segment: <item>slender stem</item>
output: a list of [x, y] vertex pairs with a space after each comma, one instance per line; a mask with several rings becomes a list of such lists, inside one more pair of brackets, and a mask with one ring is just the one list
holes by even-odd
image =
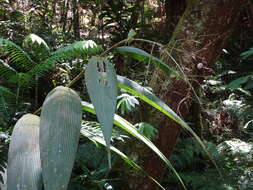
[[[99, 55], [102, 56], [103, 56], [110, 52], [111, 50], [119, 46], [120, 45], [125, 43], [129, 41], [129, 39], [125, 39], [113, 45]], [[70, 87], [74, 85], [83, 75], [85, 71], [85, 69], [83, 69], [74, 79], [70, 81], [71, 82], [67, 84], [66, 87]], [[160, 43], [149, 40], [137, 38], [138, 39], [132, 39], [132, 41], [140, 41], [150, 43], [156, 45], [160, 47], [164, 47], [164, 45]], [[40, 108], [36, 110], [33, 114], [38, 114], [41, 110], [41, 106]]]

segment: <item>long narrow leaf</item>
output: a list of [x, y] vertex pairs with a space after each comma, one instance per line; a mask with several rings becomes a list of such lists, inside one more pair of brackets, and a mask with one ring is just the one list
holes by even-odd
[[[120, 127], [127, 132], [133, 136], [138, 139], [149, 147], [153, 152], [157, 154], [162, 161], [166, 164], [168, 168], [172, 170], [173, 172], [177, 177], [184, 188], [185, 190], [186, 188], [182, 180], [179, 175], [174, 168], [171, 163], [161, 151], [147, 138], [136, 130], [136, 128], [130, 123], [118, 115], [116, 113], [114, 116], [114, 124]], [[91, 113], [96, 114], [94, 109], [93, 105], [88, 103], [84, 101], [82, 101], [82, 109]]]
[[127, 56], [139, 61], [142, 61], [146, 63], [150, 63], [153, 64], [161, 69], [166, 72], [173, 75], [173, 76], [180, 77], [179, 73], [177, 72], [162, 61], [159, 59], [153, 56], [145, 51], [135, 47], [125, 46], [120, 47], [116, 48], [116, 52]]
[[68, 186], [69, 181], [74, 163], [79, 140], [80, 131], [81, 125], [81, 118], [82, 114], [81, 109], [81, 102], [79, 96], [72, 90], [68, 88], [64, 87], [55, 87], [47, 96], [42, 108], [40, 126], [40, 143], [39, 141], [40, 149], [42, 170], [42, 174], [44, 183], [45, 190], [66, 190]]
[[[119, 156], [128, 164], [133, 168], [143, 173], [158, 185], [161, 189], [165, 190], [165, 188], [158, 182], [143, 170], [143, 168], [137, 164], [128, 157], [122, 152], [113, 146], [110, 146], [110, 150], [117, 154]], [[80, 133], [92, 141], [101, 144], [106, 147], [107, 146], [105, 141], [101, 137], [97, 136], [96, 135], [91, 133], [91, 132], [87, 130], [82, 128]]]
[[[92, 57], [89, 61], [88, 65], [85, 72], [85, 78], [86, 84], [90, 98], [93, 104], [96, 111], [98, 120], [101, 124], [103, 134], [109, 151], [111, 137], [112, 133], [113, 119], [116, 109], [117, 99], [117, 76], [112, 64], [107, 60], [103, 58], [99, 57]], [[110, 167], [110, 152], [108, 152], [108, 157], [109, 165]]]
[[134, 95], [138, 97], [161, 112], [163, 113], [176, 122], [184, 129], [191, 134], [200, 145], [206, 153], [217, 169], [221, 176], [220, 170], [219, 170], [217, 165], [212, 157], [208, 151], [206, 147], [202, 141], [194, 131], [189, 127], [187, 123], [183, 120], [166, 104], [160, 99], [147, 89], [143, 87], [137, 83], [125, 77], [119, 76], [117, 76], [118, 84], [119, 87]]
[[7, 189], [10, 190], [42, 190], [41, 166], [40, 162], [39, 141], [39, 116], [28, 114], [19, 119], [15, 126], [11, 137], [11, 141], [9, 149], [8, 157], [7, 182]]

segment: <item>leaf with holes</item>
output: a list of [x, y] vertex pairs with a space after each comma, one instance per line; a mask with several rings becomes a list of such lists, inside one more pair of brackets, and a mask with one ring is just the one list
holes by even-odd
[[41, 167], [39, 147], [39, 123], [40, 121], [38, 116], [30, 114], [26, 114], [18, 120], [14, 128], [11, 139], [8, 156], [7, 185], [7, 190], [38, 190], [42, 189]]
[[102, 130], [108, 149], [108, 155], [109, 167], [111, 167], [110, 160], [110, 154], [109, 150], [110, 146], [110, 141], [112, 133], [112, 129], [114, 114], [116, 110], [117, 96], [117, 80], [116, 73], [112, 64], [108, 60], [101, 57], [92, 57], [89, 61], [88, 65], [85, 72], [85, 78], [88, 91], [91, 100], [93, 104], [96, 111], [98, 120], [102, 126]]
[[81, 111], [81, 102], [79, 97], [76, 92], [75, 92], [69, 88], [63, 87], [55, 87], [47, 96], [42, 108], [40, 126], [40, 151], [41, 157], [42, 173], [45, 189], [46, 190], [66, 190], [67, 188], [74, 162], [78, 145], [79, 137], [80, 133], [82, 112]]

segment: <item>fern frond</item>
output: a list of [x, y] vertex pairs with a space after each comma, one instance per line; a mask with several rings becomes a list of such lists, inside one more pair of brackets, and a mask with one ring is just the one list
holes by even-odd
[[61, 48], [56, 51], [52, 53], [52, 56], [57, 57], [57, 58], [59, 61], [67, 59], [79, 58], [83, 58], [83, 56], [91, 55], [100, 53], [102, 51], [102, 47], [98, 45], [93, 41], [92, 40], [88, 40], [86, 41], [79, 41], [62, 48]]
[[[15, 94], [8, 88], [0, 85], [0, 117], [6, 117], [11, 114], [12, 110], [16, 109], [15, 108], [16, 94]], [[1, 119], [5, 119], [7, 118], [3, 118]]]
[[87, 56], [99, 53], [102, 51], [102, 47], [98, 45], [93, 41], [91, 40], [87, 40], [89, 41], [79, 41], [67, 46], [60, 49], [52, 53], [50, 57], [42, 63], [38, 65], [37, 65], [28, 73], [33, 74], [39, 76], [39, 77], [44, 75], [47, 72], [55, 68], [55, 63], [70, 59], [79, 58], [83, 58]]
[[50, 55], [50, 49], [45, 41], [40, 37], [35, 34], [29, 34], [24, 40], [22, 45], [25, 50], [32, 55], [35, 59], [39, 61], [47, 59]]
[[4, 77], [2, 78], [7, 80], [12, 76], [18, 73], [17, 72], [17, 71], [13, 68], [7, 63], [0, 59], [0, 77]]
[[15, 67], [22, 69], [24, 69], [27, 71], [31, 69], [36, 64], [25, 51], [23, 51], [21, 47], [20, 47], [14, 43], [6, 39], [0, 38], [0, 51], [7, 54], [13, 64], [15, 64]]

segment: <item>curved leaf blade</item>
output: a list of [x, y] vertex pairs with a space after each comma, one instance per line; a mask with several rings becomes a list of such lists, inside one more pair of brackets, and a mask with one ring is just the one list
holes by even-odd
[[155, 57], [143, 50], [135, 47], [125, 46], [120, 47], [116, 48], [116, 52], [117, 52], [124, 55], [134, 59], [140, 61], [147, 63], [149, 63], [153, 64], [161, 69], [167, 73], [172, 75], [176, 77], [180, 77], [179, 73], [177, 72], [162, 61], [159, 59]]
[[[116, 109], [117, 99], [117, 84], [116, 73], [114, 69], [112, 64], [107, 60], [103, 58], [99, 57], [92, 57], [89, 61], [88, 65], [85, 72], [85, 78], [86, 84], [90, 98], [93, 104], [96, 111], [98, 120], [101, 124], [103, 134], [109, 151], [111, 137], [112, 133], [113, 119]], [[109, 160], [109, 167], [110, 165], [110, 153], [108, 153]]]
[[[110, 150], [117, 154], [119, 156], [129, 165], [133, 168], [141, 172], [148, 177], [158, 185], [161, 189], [165, 190], [165, 188], [158, 182], [148, 174], [144, 171], [144, 169], [133, 161], [127, 156], [122, 152], [120, 150], [113, 146], [110, 146]], [[89, 131], [83, 128], [81, 130], [81, 134], [83, 135], [93, 142], [96, 142], [104, 146], [107, 146], [105, 140], [100, 137], [93, 134]]]
[[[176, 176], [177, 177], [184, 188], [185, 190], [186, 188], [181, 178], [174, 168], [171, 163], [166, 157], [150, 140], [140, 133], [138, 131], [133, 125], [118, 115], [116, 113], [114, 116], [114, 124], [118, 126], [136, 138], [145, 144], [164, 162], [169, 169], [171, 169]], [[89, 112], [93, 114], [96, 114], [93, 105], [84, 101], [82, 101], [82, 109]]]
[[82, 114], [81, 109], [81, 102], [79, 97], [76, 92], [68, 88], [64, 87], [55, 87], [47, 96], [42, 108], [40, 126], [40, 143], [39, 141], [40, 149], [42, 170], [42, 174], [45, 188], [45, 190], [59, 189], [57, 190], [66, 190], [67, 188], [74, 162], [79, 140]]
[[42, 188], [41, 168], [39, 146], [39, 123], [40, 121], [38, 116], [30, 114], [26, 114], [18, 120], [14, 128], [11, 139], [8, 156], [7, 181], [7, 190], [18, 190], [22, 189], [31, 190], [41, 190]]
[[191, 129], [187, 123], [183, 120], [166, 104], [160, 99], [147, 89], [143, 87], [137, 83], [125, 77], [119, 76], [117, 76], [118, 86], [131, 94], [136, 96], [138, 97], [150, 105], [166, 115], [167, 116], [176, 122], [184, 129], [191, 134], [198, 143], [203, 149], [206, 153], [217, 169], [220, 175], [221, 176], [222, 176], [218, 167], [214, 160], [208, 151], [206, 147], [202, 141], [195, 132]]

